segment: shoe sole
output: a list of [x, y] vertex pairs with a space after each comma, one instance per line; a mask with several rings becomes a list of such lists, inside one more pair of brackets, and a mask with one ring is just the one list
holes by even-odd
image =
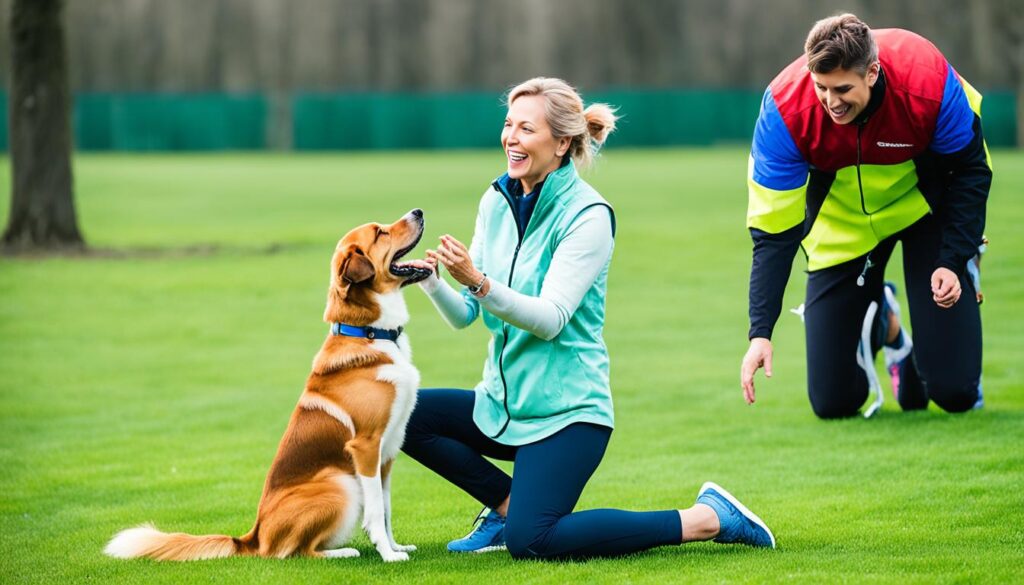
[[769, 536], [772, 549], [776, 548], [776, 541], [772, 532], [762, 520], [745, 506], [729, 492], [717, 484], [709, 481], [703, 484], [698, 494], [698, 498], [702, 495], [709, 489], [713, 489], [726, 499], [733, 505], [747, 518], [751, 520], [766, 532]]
[[458, 551], [447, 549], [449, 553], [462, 554], [479, 554], [507, 550], [507, 545], [496, 545], [494, 546], [489, 546], [474, 550]]

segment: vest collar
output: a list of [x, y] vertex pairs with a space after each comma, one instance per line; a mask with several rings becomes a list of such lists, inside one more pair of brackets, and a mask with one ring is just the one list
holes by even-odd
[[853, 122], [856, 125], [864, 125], [872, 115], [880, 109], [886, 92], [886, 81], [884, 73], [880, 66], [878, 78], [871, 90], [868, 104]]
[[[547, 175], [540, 184], [542, 188], [534, 191], [537, 201], [534, 213], [543, 215], [548, 207], [559, 195], [563, 191], [575, 182], [578, 176], [574, 162], [567, 156], [560, 167]], [[512, 185], [519, 180], [510, 178], [506, 172], [491, 184], [498, 192], [510, 197], [515, 192]]]
[[330, 335], [353, 337], [367, 338], [372, 340], [377, 339], [383, 339], [392, 341], [397, 343], [397, 339], [404, 332], [402, 327], [393, 330], [376, 328], [367, 326], [356, 326], [340, 323], [331, 323]]

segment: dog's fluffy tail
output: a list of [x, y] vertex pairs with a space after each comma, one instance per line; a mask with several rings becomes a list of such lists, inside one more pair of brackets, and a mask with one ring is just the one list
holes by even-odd
[[137, 527], [124, 530], [115, 535], [104, 549], [105, 554], [115, 558], [128, 559], [142, 557], [146, 557], [162, 561], [186, 561], [229, 557], [239, 553], [239, 542], [230, 536], [218, 535], [195, 536], [183, 533], [163, 533], [148, 523]]

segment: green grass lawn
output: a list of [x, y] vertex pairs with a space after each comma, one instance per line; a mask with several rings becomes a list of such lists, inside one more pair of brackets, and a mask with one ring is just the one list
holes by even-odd
[[[607, 335], [618, 425], [606, 458], [583, 495], [579, 508], [664, 509], [689, 506], [703, 480], [715, 480], [734, 492], [772, 527], [780, 545], [774, 552], [706, 543], [663, 548], [625, 558], [576, 563], [513, 562], [507, 555], [452, 556], [444, 543], [467, 532], [479, 505], [405, 456], [396, 464], [394, 494], [396, 537], [420, 547], [409, 563], [384, 565], [363, 535], [355, 541], [360, 559], [319, 561], [240, 558], [181, 564], [112, 560], [100, 551], [117, 530], [151, 520], [164, 530], [239, 535], [251, 528], [266, 471], [328, 325], [321, 322], [331, 253], [338, 238], [352, 226], [372, 220], [392, 221], [414, 206], [425, 209], [428, 235], [420, 251], [446, 231], [468, 242], [479, 196], [504, 163], [498, 149], [488, 152], [292, 155], [140, 156], [78, 156], [74, 167], [80, 224], [90, 245], [106, 252], [86, 257], [0, 260], [0, 581], [43, 583], [122, 582], [147, 583], [641, 583], [710, 582], [901, 583], [1020, 582], [1024, 555], [1024, 336], [1020, 317], [1024, 312], [1024, 152], [997, 151], [987, 231], [992, 243], [984, 264], [985, 410], [954, 416], [935, 410], [902, 415], [890, 397], [876, 419], [823, 422], [814, 418], [807, 402], [801, 324], [785, 312], [776, 331], [775, 377], [758, 379], [758, 404], [749, 408], [742, 400], [737, 371], [746, 346], [746, 298], [751, 245], [745, 228], [745, 150], [610, 150], [588, 178], [617, 208], [619, 230], [609, 289]], [[413, 320], [408, 330], [425, 386], [471, 387], [480, 374], [487, 336], [481, 324], [457, 333], [443, 324], [419, 289], [406, 292]], [[9, 206], [10, 162], [0, 159], [0, 223], [5, 224]], [[803, 259], [798, 259], [784, 306], [801, 302]], [[894, 260], [888, 276], [900, 277]]]

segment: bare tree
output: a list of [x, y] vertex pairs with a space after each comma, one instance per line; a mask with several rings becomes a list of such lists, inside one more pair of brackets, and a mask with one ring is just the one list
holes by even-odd
[[72, 189], [71, 155], [70, 98], [65, 36], [62, 22], [63, 0], [14, 0], [10, 20], [11, 70], [9, 110], [10, 148], [13, 180], [9, 222], [1, 240], [5, 248], [12, 251], [47, 249], [81, 248], [84, 243], [77, 225]]

